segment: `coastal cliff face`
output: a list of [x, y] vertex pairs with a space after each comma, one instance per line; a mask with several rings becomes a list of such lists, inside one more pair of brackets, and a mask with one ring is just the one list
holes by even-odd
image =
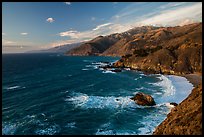
[[187, 74], [191, 73], [198, 72], [202, 73], [202, 24], [201, 23], [197, 24], [193, 24], [181, 27], [167, 28], [163, 28], [153, 36], [155, 37], [156, 34], [159, 33], [164, 37], [162, 41], [159, 40], [156, 45], [152, 44], [153, 45], [147, 45], [150, 43], [145, 44], [139, 48], [134, 50], [132, 54], [124, 55], [119, 61], [114, 64], [115, 67], [130, 67], [134, 69], [141, 70], [145, 72], [153, 73], [170, 74], [174, 74], [178, 75]]
[[192, 90], [191, 94], [177, 106], [174, 109], [173, 107], [171, 111], [167, 116], [167, 117], [156, 129], [153, 134], [156, 135], [202, 135], [202, 85], [200, 85], [198, 86]]
[[[187, 74], [198, 73], [202, 74], [202, 23], [188, 24], [190, 25], [171, 27], [141, 27], [133, 29], [124, 33], [111, 35], [99, 38], [82, 45], [79, 47], [67, 52], [67, 55], [90, 55], [113, 56], [121, 56], [121, 59], [114, 63], [112, 67], [119, 67], [117, 68], [125, 67], [149, 73], [171, 74], [176, 75], [182, 75], [182, 76]], [[179, 135], [183, 134], [185, 135], [202, 134], [202, 85], [198, 85], [186, 99], [177, 106], [171, 110], [167, 117], [156, 129], [154, 133], [156, 135], [161, 135], [165, 134], [172, 135]], [[107, 44], [104, 48], [103, 44], [96, 44], [98, 43], [106, 43]], [[100, 42], [98, 41], [111, 41], [109, 42]], [[103, 49], [100, 49], [102, 45]]]
[[149, 26], [137, 27], [128, 31], [121, 33], [112, 34], [107, 36], [99, 36], [92, 40], [82, 44], [82, 45], [67, 52], [66, 55], [86, 56], [88, 55], [111, 56], [119, 56], [123, 57], [113, 65], [116, 67], [131, 67], [132, 69], [141, 70], [145, 72], [153, 73], [172, 74], [180, 75], [184, 74], [188, 74], [196, 72], [202, 72], [202, 23], [188, 24], [190, 25], [171, 27], [157, 27]]

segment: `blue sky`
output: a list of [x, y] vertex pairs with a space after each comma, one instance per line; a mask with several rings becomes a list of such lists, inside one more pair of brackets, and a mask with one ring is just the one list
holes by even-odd
[[202, 22], [202, 2], [126, 2], [55, 2], [2, 2], [2, 53], [17, 52], [23, 52], [31, 50], [45, 49], [64, 44], [89, 40], [99, 35], [106, 35], [114, 33], [122, 32], [134, 27], [146, 25], [169, 26], [183, 25], [195, 22]]

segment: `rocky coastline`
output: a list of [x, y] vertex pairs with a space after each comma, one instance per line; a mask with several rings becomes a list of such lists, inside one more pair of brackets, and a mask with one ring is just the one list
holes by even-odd
[[[154, 132], [153, 135], [201, 135], [202, 133], [202, 73], [192, 73], [188, 74], [176, 73], [178, 74], [173, 73], [173, 75], [176, 75], [184, 77], [191, 83], [193, 84], [194, 88], [188, 97], [178, 104], [172, 103], [174, 107], [169, 114], [168, 114], [166, 119], [160, 124], [156, 127]], [[112, 64], [111, 63], [107, 63], [106, 65], [100, 67], [106, 70], [114, 70], [114, 69], [119, 70], [114, 72], [120, 72], [124, 69], [133, 70], [142, 70], [129, 67], [124, 65], [122, 66], [114, 65], [118, 63], [117, 62]], [[144, 102], [147, 100], [136, 100], [136, 95], [132, 98], [136, 103], [140, 105], [144, 105]], [[150, 73], [149, 71], [145, 71], [143, 72]], [[165, 73], [166, 74], [172, 74], [170, 73]], [[164, 74], [164, 73], [160, 73], [160, 74]], [[148, 103], [145, 104], [146, 105], [148, 105]]]
[[175, 106], [173, 110], [168, 114], [166, 119], [156, 128], [154, 135], [161, 135], [165, 134], [172, 135], [177, 135], [184, 134], [182, 135], [202, 134], [202, 64], [202, 22], [200, 23], [195, 23], [182, 26], [168, 27], [157, 27], [149, 26], [137, 27], [123, 33], [108, 35], [110, 36], [100, 36], [66, 53], [66, 55], [70, 55], [72, 56], [76, 55], [85, 56], [89, 55], [104, 56], [121, 56], [121, 59], [116, 62], [112, 64], [107, 63], [107, 64], [101, 67], [101, 69], [107, 70], [115, 72], [120, 72], [124, 69], [141, 71], [148, 74], [157, 74], [176, 75], [184, 77], [188, 79], [188, 81], [194, 85], [194, 88], [189, 96], [179, 104]]

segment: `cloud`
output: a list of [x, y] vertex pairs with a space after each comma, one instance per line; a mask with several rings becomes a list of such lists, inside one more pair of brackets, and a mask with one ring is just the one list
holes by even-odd
[[71, 2], [63, 2], [67, 5], [71, 5]]
[[72, 38], [78, 38], [78, 36], [79, 32], [77, 31], [69, 30], [71, 31], [67, 31], [59, 33], [60, 36], [65, 37], [63, 36], [68, 36]]
[[27, 35], [29, 34], [25, 32], [23, 32], [19, 34], [23, 35]]
[[2, 45], [9, 45], [16, 44], [16, 42], [10, 40], [2, 39]]
[[104, 24], [98, 25], [97, 27], [92, 30], [95, 30], [93, 31], [98, 30], [106, 26], [108, 26], [112, 24], [113, 23], [106, 23]]
[[182, 21], [188, 19], [196, 21], [199, 21], [202, 17], [202, 4], [200, 3], [195, 3], [197, 4], [192, 4], [188, 6], [181, 7], [174, 9], [170, 10], [166, 10], [162, 11], [156, 15], [153, 16], [149, 18], [144, 19], [141, 21], [139, 22], [145, 25], [159, 24], [166, 25], [174, 26], [179, 24]]
[[70, 37], [72, 39], [82, 39], [80, 40], [85, 39], [83, 40], [87, 39], [90, 39], [95, 37], [99, 35], [107, 35], [107, 33], [109, 33], [111, 25], [112, 27], [115, 26], [111, 23], [104, 23], [106, 24], [102, 24], [95, 27], [94, 29], [81, 32], [75, 30], [71, 30], [63, 32], [61, 32], [57, 35], [64, 37]]
[[[86, 40], [90, 40], [100, 35], [107, 35], [115, 33], [120, 33], [128, 30], [134, 27], [136, 27], [146, 25], [155, 25], [168, 26], [185, 25], [190, 23], [202, 21], [202, 4], [201, 2], [189, 3], [170, 3], [164, 4], [161, 6], [156, 7], [150, 3], [146, 3], [142, 2], [144, 3], [134, 3], [123, 9], [118, 13], [112, 16], [112, 17], [107, 23], [101, 24], [92, 29], [83, 31], [71, 30], [66, 31], [58, 33], [57, 35], [64, 37], [68, 37], [69, 40], [65, 41], [58, 41], [59, 43], [62, 42], [73, 42], [73, 43]], [[144, 8], [149, 9], [153, 9], [146, 13], [141, 12]]]
[[186, 20], [182, 20], [178, 25], [179, 26], [183, 26], [189, 24], [195, 23], [195, 21], [191, 19], [184, 19]]
[[55, 20], [52, 18], [47, 18], [47, 20], [46, 21], [50, 23], [54, 22]]
[[45, 46], [41, 47], [42, 48], [46, 49], [47, 48], [59, 46], [67, 44], [70, 44], [78, 42], [83, 42], [79, 40], [80, 41], [72, 40], [58, 40], [60, 41], [56, 41], [49, 44]]
[[2, 36], [5, 36], [6, 34], [2, 32]]
[[167, 4], [166, 4], [159, 7], [159, 8], [163, 9], [176, 7], [179, 6], [186, 4], [186, 2], [172, 2]]
[[103, 36], [114, 33], [121, 32], [125, 31], [127, 29], [126, 26], [121, 25], [121, 24], [106, 23], [104, 24], [98, 25], [97, 27], [91, 30], [84, 31], [80, 32], [75, 30], [71, 30], [63, 32], [60, 32], [58, 35], [62, 37], [67, 37], [70, 39], [66, 41], [59, 41], [56, 43], [53, 44], [55, 45], [59, 45], [58, 43], [68, 44], [66, 43], [69, 42], [74, 43], [78, 42], [87, 41], [92, 39], [100, 35], [104, 35]]

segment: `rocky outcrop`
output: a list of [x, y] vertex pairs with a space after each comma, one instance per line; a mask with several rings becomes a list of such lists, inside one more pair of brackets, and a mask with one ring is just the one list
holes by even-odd
[[156, 135], [202, 135], [202, 85], [199, 85], [199, 86], [193, 89], [190, 95], [177, 106], [172, 109], [171, 108], [171, 112], [167, 115], [167, 117], [156, 129], [153, 134]]
[[156, 105], [155, 101], [154, 101], [153, 97], [152, 97], [149, 95], [139, 92], [140, 93], [137, 93], [134, 97], [130, 98], [130, 99], [134, 100], [136, 104], [144, 106], [151, 106]]
[[170, 105], [177, 106], [178, 104], [174, 102], [171, 102]]

